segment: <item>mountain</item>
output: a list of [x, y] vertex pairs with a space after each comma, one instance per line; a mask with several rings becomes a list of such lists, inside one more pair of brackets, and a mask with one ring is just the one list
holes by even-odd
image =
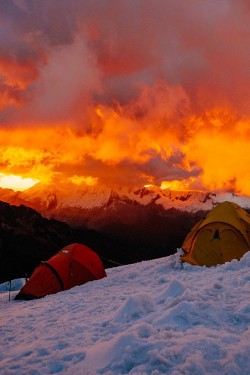
[[98, 233], [93, 230], [76, 229], [71, 227], [65, 223], [52, 219], [45, 218], [35, 210], [22, 205], [16, 206], [0, 201], [0, 283], [21, 277], [30, 276], [34, 269], [40, 262], [48, 259], [56, 253], [63, 247], [71, 243], [78, 242], [82, 243], [90, 247], [99, 254], [105, 266], [110, 268], [119, 264], [123, 264], [132, 263], [146, 258], [141, 247], [134, 249], [132, 245], [129, 252], [126, 245]]
[[[34, 269], [40, 262], [48, 259], [65, 246], [70, 243], [79, 242], [88, 246], [98, 253], [102, 260], [105, 268], [123, 264], [127, 264], [171, 254], [174, 251], [166, 245], [166, 237], [163, 243], [155, 240], [153, 252], [150, 246], [150, 242], [140, 241], [137, 232], [137, 238], [115, 236], [111, 233], [109, 236], [96, 231], [84, 228], [72, 228], [68, 224], [52, 219], [45, 218], [39, 213], [33, 209], [23, 205], [17, 206], [0, 201], [0, 283], [9, 280], [21, 277], [30, 276]], [[153, 228], [151, 232], [151, 243], [157, 231]], [[175, 251], [177, 245], [175, 242], [172, 247]]]
[[78, 185], [71, 182], [46, 184], [38, 183], [31, 188], [21, 192], [15, 192], [10, 189], [0, 189], [0, 200], [17, 205], [22, 204], [35, 209], [48, 217], [56, 216], [68, 220], [65, 210], [72, 209], [90, 211], [97, 208], [106, 209], [120, 203], [129, 206], [133, 205], [147, 207], [152, 206], [166, 210], [174, 208], [181, 211], [196, 212], [200, 210], [210, 210], [215, 204], [226, 200], [235, 202], [245, 208], [250, 206], [250, 197], [239, 196], [233, 193], [226, 192], [222, 193], [198, 191], [173, 191], [169, 189], [162, 189], [156, 186], [138, 187], [128, 187], [122, 186], [109, 187], [105, 185], [98, 184], [90, 186], [85, 184]]
[[124, 187], [116, 186], [111, 188], [105, 185], [98, 184], [91, 186], [84, 184], [78, 185], [69, 182], [46, 185], [39, 183], [29, 189], [22, 192], [15, 192], [9, 189], [0, 189], [0, 199], [13, 205], [23, 204], [36, 210], [48, 219], [54, 219], [67, 223], [72, 228], [85, 231], [84, 239], [91, 237], [90, 244], [96, 246], [98, 251], [102, 251], [102, 244], [112, 259], [122, 264], [131, 263], [135, 261], [155, 258], [172, 254], [181, 246], [184, 239], [194, 224], [205, 216], [206, 212], [219, 202], [227, 200], [235, 202], [245, 208], [250, 207], [250, 198], [236, 195], [232, 193], [224, 193], [189, 191], [179, 191], [163, 190], [156, 186], [140, 187]]
[[74, 237], [72, 229], [67, 225], [54, 220], [49, 220], [42, 217], [39, 213], [34, 210], [22, 205], [18, 207], [9, 205], [8, 203], [0, 202], [0, 282], [20, 277], [28, 276], [39, 263], [42, 260], [46, 260], [56, 253], [59, 249], [72, 241]]

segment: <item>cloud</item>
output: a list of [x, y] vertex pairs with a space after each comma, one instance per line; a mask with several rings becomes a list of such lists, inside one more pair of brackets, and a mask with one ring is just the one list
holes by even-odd
[[[69, 177], [72, 169], [72, 175], [92, 176], [101, 179], [120, 182], [143, 183], [150, 181], [176, 180], [196, 178], [200, 187], [223, 188], [233, 182], [235, 189], [250, 193], [244, 174], [249, 162], [247, 155], [240, 153], [240, 143], [249, 148], [250, 96], [250, 54], [249, 43], [250, 21], [249, 2], [242, 0], [192, 0], [188, 1], [142, 0], [95, 0], [89, 1], [69, 0], [11, 0], [0, 2], [0, 20], [2, 27], [0, 35], [0, 127], [8, 140], [9, 144], [2, 138], [0, 142], [0, 150], [27, 148], [43, 156], [45, 149], [50, 155], [47, 167], [50, 173], [64, 173]], [[32, 171], [45, 171], [46, 161], [35, 159]], [[220, 160], [224, 173], [219, 173], [219, 169], [211, 160]], [[18, 162], [14, 158], [8, 165], [12, 172]], [[231, 139], [235, 147], [232, 153], [225, 151], [230, 148]], [[221, 146], [226, 158], [219, 152]], [[2, 157], [4, 170], [6, 164]]]
[[94, 58], [82, 39], [78, 38], [72, 44], [56, 47], [50, 53], [47, 63], [40, 68], [40, 73], [39, 78], [34, 84], [31, 90], [32, 97], [26, 107], [25, 112], [26, 116], [39, 121], [43, 120], [51, 122], [61, 120], [72, 121], [79, 121], [80, 116], [83, 116], [87, 109], [87, 105], [91, 105], [93, 93], [101, 91], [101, 87], [99, 75]]
[[[1, 19], [4, 25], [1, 40], [1, 56], [13, 63], [29, 62], [43, 77], [47, 74], [50, 79], [50, 68], [41, 69], [41, 61], [52, 66], [56, 59], [54, 49], [59, 49], [63, 60], [63, 49], [70, 59], [70, 51], [72, 51], [72, 60], [81, 59], [76, 50], [80, 39], [87, 55], [91, 55], [92, 61], [96, 60], [98, 68], [97, 76], [101, 74], [104, 89], [101, 99], [117, 100], [121, 102], [128, 101], [139, 92], [134, 83], [153, 84], [159, 80], [164, 80], [170, 84], [181, 85], [190, 97], [195, 108], [216, 104], [233, 104], [243, 111], [248, 111], [246, 96], [248, 92], [250, 54], [248, 46], [249, 36], [249, 14], [246, 1], [233, 1], [199, 0], [167, 2], [160, 0], [156, 3], [146, 0], [134, 0], [118, 1], [109, 0], [85, 2], [81, 1], [39, 1], [26, 0], [1, 2]], [[80, 67], [76, 67], [76, 73], [86, 75], [86, 59]], [[79, 80], [79, 91], [84, 91], [85, 87], [82, 80]], [[36, 82], [36, 75], [29, 77]], [[95, 85], [92, 91], [95, 95]], [[66, 80], [65, 91], [68, 84]]]

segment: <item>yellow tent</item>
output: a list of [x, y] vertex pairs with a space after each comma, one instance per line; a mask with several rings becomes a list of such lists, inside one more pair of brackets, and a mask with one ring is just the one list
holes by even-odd
[[242, 208], [235, 203], [227, 202], [223, 202], [214, 207], [205, 218], [199, 221], [192, 229], [184, 241], [182, 248], [186, 254], [181, 255], [181, 260], [196, 265], [205, 266], [212, 266], [218, 264], [222, 264], [233, 259], [240, 259], [246, 252], [250, 250], [250, 215]]

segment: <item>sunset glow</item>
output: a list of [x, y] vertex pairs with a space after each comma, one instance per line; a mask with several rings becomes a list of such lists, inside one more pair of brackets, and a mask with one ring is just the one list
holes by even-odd
[[0, 173], [0, 187], [3, 188], [7, 188], [12, 189], [18, 191], [26, 190], [34, 185], [40, 181], [30, 178], [23, 178], [20, 176], [11, 175], [7, 175]]
[[194, 181], [194, 179], [190, 179], [186, 180], [180, 180], [166, 181], [162, 181], [160, 187], [160, 188], [164, 190], [167, 189], [171, 190], [180, 191], [192, 190], [190, 187]]
[[223, 190], [250, 195], [250, 105], [250, 57], [249, 48], [250, 14], [249, 2], [242, 0], [235, 1], [199, 0], [170, 2], [120, 1], [54, 1], [49, 4], [39, 0], [34, 7], [29, 0], [17, 1], [11, 0], [0, 4], [0, 21], [4, 27], [0, 38], [0, 186], [18, 189], [33, 185], [38, 180], [45, 183], [68, 180], [77, 185], [84, 184], [156, 185], [164, 189], [183, 190]]
[[92, 186], [97, 184], [97, 180], [99, 179], [89, 176], [85, 177], [81, 176], [74, 176], [68, 180], [74, 184], [77, 185], [85, 184], [89, 186]]

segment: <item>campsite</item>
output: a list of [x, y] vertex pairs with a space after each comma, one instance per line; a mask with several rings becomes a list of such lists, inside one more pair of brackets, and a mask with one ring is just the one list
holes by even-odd
[[[250, 348], [249, 332], [250, 314], [249, 305], [250, 253], [245, 246], [243, 254], [241, 236], [239, 241], [239, 252], [234, 241], [234, 254], [229, 246], [229, 256], [224, 252], [225, 261], [221, 261], [221, 247], [211, 245], [212, 240], [228, 240], [228, 234], [225, 238], [222, 232], [229, 230], [233, 233], [230, 243], [235, 239], [234, 233], [244, 236], [248, 235], [249, 215], [236, 204], [225, 202], [212, 209], [203, 220], [195, 225], [184, 241], [184, 245], [197, 242], [197, 231], [204, 242], [203, 228], [211, 234], [204, 246], [205, 252], [209, 249], [216, 259], [216, 250], [220, 256], [217, 265], [194, 265], [192, 260], [183, 261], [186, 256], [184, 250], [178, 249], [176, 253], [167, 257], [112, 268], [104, 270], [101, 260], [91, 249], [80, 244], [73, 244], [65, 247], [46, 262], [37, 267], [27, 283], [23, 280], [16, 280], [12, 282], [13, 290], [8, 292], [8, 283], [0, 285], [0, 303], [2, 322], [0, 340], [3, 349], [0, 354], [1, 368], [0, 375], [52, 374], [57, 373], [77, 375], [84, 374], [150, 374], [154, 375], [173, 374], [205, 374], [247, 375], [250, 364], [249, 352]], [[198, 249], [193, 252], [199, 260], [200, 241], [198, 237]], [[243, 217], [246, 221], [243, 226], [237, 229], [238, 223], [242, 224]], [[221, 222], [224, 213], [228, 223]], [[202, 247], [201, 259], [205, 256]], [[76, 271], [80, 271], [81, 278], [78, 277]]]
[[[184, 252], [180, 257], [180, 262], [187, 262], [197, 266], [214, 266], [235, 260], [240, 260], [245, 253], [250, 249], [250, 216], [245, 210], [235, 203], [229, 202], [222, 202], [216, 206], [202, 219], [195, 225], [187, 235], [183, 243], [182, 248]], [[47, 295], [54, 294], [91, 281], [100, 279], [107, 276], [101, 259], [96, 252], [85, 245], [74, 243], [64, 247], [49, 259], [41, 262], [37, 266], [15, 298], [16, 299], [32, 299], [45, 297]]]
[[0, 352], [1, 375], [62, 374], [72, 375], [123, 374], [159, 375], [168, 374], [204, 375], [211, 374], [236, 375], [248, 375], [250, 364], [249, 319], [250, 315], [249, 294], [250, 266], [250, 252], [246, 253], [240, 261], [234, 260], [223, 265], [208, 267], [199, 267], [180, 262], [180, 250], [175, 254], [167, 257], [106, 270], [107, 277], [39, 299], [30, 301], [14, 301], [17, 290], [11, 292], [11, 301], [8, 303], [8, 285], [0, 297], [1, 323], [0, 332], [1, 354]]

